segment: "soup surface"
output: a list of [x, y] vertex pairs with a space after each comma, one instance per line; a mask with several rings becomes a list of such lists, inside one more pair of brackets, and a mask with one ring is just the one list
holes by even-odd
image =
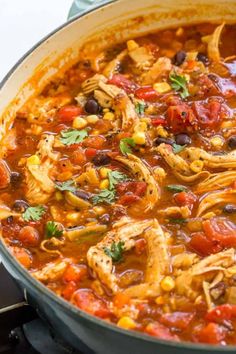
[[236, 344], [236, 265], [235, 261], [236, 231], [236, 124], [235, 116], [236, 100], [236, 26], [202, 24], [195, 26], [161, 31], [112, 47], [101, 53], [92, 53], [89, 58], [83, 58], [63, 76], [50, 83], [39, 96], [29, 101], [18, 113], [14, 124], [4, 141], [5, 156], [0, 162], [0, 214], [3, 238], [12, 253], [29, 271], [36, 278], [57, 294], [83, 310], [126, 329], [143, 332], [158, 338], [177, 341], [189, 341], [223, 345]]

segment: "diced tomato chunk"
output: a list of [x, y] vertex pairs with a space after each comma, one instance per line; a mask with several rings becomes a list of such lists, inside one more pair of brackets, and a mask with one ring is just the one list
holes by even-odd
[[67, 283], [62, 291], [62, 295], [66, 300], [70, 300], [73, 294], [77, 289], [77, 284], [73, 281], [71, 281]]
[[209, 321], [212, 322], [218, 322], [216, 323], [222, 322], [226, 320], [230, 320], [234, 318], [236, 318], [236, 305], [224, 304], [219, 306], [218, 306], [208, 312], [205, 318]]
[[72, 281], [77, 282], [81, 280], [87, 273], [87, 268], [85, 265], [81, 265], [71, 264], [69, 265], [68, 265], [63, 275], [63, 280], [66, 282], [70, 282]]
[[117, 184], [116, 188], [118, 193], [118, 194], [122, 195], [127, 192], [131, 192], [137, 196], [143, 196], [145, 193], [147, 188], [147, 184], [145, 182], [137, 181], [139, 182], [133, 181], [129, 181], [131, 182], [124, 182]]
[[164, 118], [158, 117], [154, 118], [151, 119], [151, 123], [153, 126], [157, 126], [161, 125], [163, 126], [167, 125], [167, 122]]
[[66, 106], [59, 109], [58, 114], [58, 119], [62, 122], [70, 122], [77, 116], [81, 115], [83, 112], [83, 108], [79, 106], [71, 105], [70, 106]]
[[193, 233], [191, 239], [188, 244], [191, 250], [195, 251], [197, 253], [202, 256], [205, 256], [216, 253], [222, 250], [222, 247], [218, 244], [220, 243], [211, 240], [207, 238], [207, 236], [202, 232]]
[[127, 206], [133, 204], [133, 203], [138, 201], [140, 200], [140, 196], [139, 198], [138, 196], [133, 194], [134, 193], [129, 193], [128, 195], [128, 193], [124, 195], [119, 198], [118, 203], [119, 204], [121, 204]]
[[131, 81], [132, 80], [127, 79], [124, 75], [120, 74], [114, 74], [110, 80], [108, 80], [109, 85], [110, 84], [112, 84], [121, 88], [129, 94], [134, 92], [137, 88], [138, 87], [136, 83]]
[[163, 325], [157, 322], [153, 323], [151, 323], [146, 326], [145, 331], [148, 334], [155, 337], [167, 340], [170, 340], [179, 341], [179, 339], [177, 335], [171, 333], [169, 329]]
[[157, 101], [158, 98], [159, 100], [160, 94], [151, 86], [146, 86], [138, 88], [135, 92], [135, 96], [139, 99], [141, 99], [148, 102], [153, 102]]
[[20, 231], [17, 237], [22, 243], [24, 245], [34, 247], [38, 245], [39, 241], [39, 234], [37, 230], [34, 227], [30, 226], [24, 226]]
[[187, 206], [192, 207], [195, 202], [197, 198], [192, 192], [187, 192], [183, 191], [179, 193], [178, 193], [174, 196], [175, 202], [180, 206]]
[[86, 162], [87, 161], [85, 151], [81, 148], [80, 147], [72, 153], [71, 159], [72, 163], [73, 163], [80, 166], [84, 165]]
[[5, 188], [7, 187], [10, 182], [10, 171], [5, 161], [1, 160], [0, 161], [0, 189]]
[[140, 239], [135, 242], [135, 253], [138, 255], [140, 255], [145, 251], [146, 247], [146, 240], [143, 238]]
[[106, 141], [106, 138], [102, 136], [98, 135], [96, 136], [91, 136], [87, 138], [83, 141], [83, 146], [88, 148], [101, 149]]
[[167, 121], [168, 125], [172, 130], [174, 133], [186, 131], [188, 127], [195, 126], [197, 121], [193, 111], [187, 104], [181, 103], [183, 104], [173, 105], [169, 106], [167, 110]]
[[221, 327], [217, 324], [215, 323], [210, 323], [204, 327], [196, 334], [196, 338], [198, 342], [210, 344], [219, 344], [223, 341], [225, 337], [225, 333]]
[[85, 154], [88, 159], [90, 159], [94, 157], [97, 153], [97, 149], [93, 148], [88, 148], [85, 150]]
[[202, 128], [213, 128], [217, 126], [220, 122], [222, 118], [221, 114], [222, 112], [221, 103], [215, 100], [211, 100], [211, 101], [198, 102], [194, 102], [193, 107], [195, 113], [197, 117], [198, 122], [198, 126]]
[[236, 225], [230, 221], [229, 221], [224, 218], [213, 218], [210, 220], [205, 220], [202, 224], [203, 229], [206, 235], [209, 239], [213, 241], [217, 241], [222, 247], [236, 247]]
[[130, 297], [127, 295], [123, 293], [117, 293], [114, 297], [113, 301], [114, 305], [115, 306], [120, 309], [122, 309], [125, 305], [129, 305], [130, 301]]
[[162, 315], [159, 320], [161, 323], [168, 327], [173, 327], [182, 330], [186, 329], [189, 326], [195, 315], [194, 313], [180, 312], [174, 312], [172, 313], [167, 313]]
[[15, 246], [13, 247], [10, 248], [10, 249], [15, 258], [26, 268], [29, 269], [31, 265], [32, 261], [32, 257], [29, 252], [29, 251], [23, 248], [22, 248]]
[[76, 292], [74, 298], [75, 303], [78, 307], [87, 312], [90, 314], [94, 315], [101, 318], [105, 318], [109, 316], [110, 315], [110, 311], [105, 301], [102, 300], [96, 297], [92, 291], [88, 289], [81, 289]]

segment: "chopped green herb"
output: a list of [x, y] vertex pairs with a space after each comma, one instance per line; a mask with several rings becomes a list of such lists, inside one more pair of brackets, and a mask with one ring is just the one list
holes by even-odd
[[88, 136], [88, 134], [87, 130], [83, 130], [69, 129], [70, 130], [65, 130], [61, 131], [61, 135], [60, 140], [64, 145], [69, 145], [81, 143], [84, 139], [84, 138]]
[[187, 145], [179, 145], [174, 143], [172, 146], [174, 154], [175, 153], [176, 154], [184, 150], [186, 146]]
[[93, 195], [92, 202], [95, 204], [105, 203], [110, 204], [115, 201], [115, 191], [113, 190], [103, 189], [105, 190], [100, 190], [102, 191], [98, 194], [94, 196]]
[[104, 250], [105, 254], [111, 258], [113, 262], [118, 262], [122, 260], [122, 256], [124, 249], [124, 242], [120, 241], [116, 244], [117, 243], [113, 242], [110, 248], [105, 247]]
[[136, 111], [139, 115], [143, 115], [146, 107], [146, 104], [142, 102], [137, 101], [135, 105], [135, 109]]
[[22, 215], [22, 216], [25, 221], [39, 221], [45, 212], [45, 208], [43, 206], [39, 205], [38, 206], [32, 207], [28, 207]]
[[48, 221], [46, 224], [46, 230], [45, 228], [46, 238], [59, 237], [63, 234], [63, 230], [59, 229], [59, 227], [57, 223], [53, 221]]
[[126, 181], [129, 179], [126, 175], [121, 172], [117, 171], [113, 170], [115, 171], [111, 171], [108, 173], [109, 185], [109, 190], [113, 190], [114, 189], [116, 184], [121, 182]]
[[183, 76], [179, 75], [175, 73], [171, 73], [173, 74], [170, 74], [169, 78], [171, 82], [171, 86], [174, 90], [179, 92], [182, 99], [189, 97], [189, 92], [187, 86], [187, 79]]
[[179, 192], [186, 191], [187, 189], [187, 187], [181, 185], [177, 185], [171, 184], [173, 185], [168, 185], [167, 184], [166, 189], [172, 192]]
[[56, 188], [61, 191], [68, 191], [72, 192], [72, 193], [76, 191], [76, 189], [75, 182], [72, 180], [67, 180], [69, 181], [61, 182], [56, 182], [55, 185]]
[[133, 139], [131, 138], [124, 138], [120, 140], [120, 145], [119, 143], [120, 150], [123, 155], [126, 155], [128, 153], [132, 153], [132, 151], [131, 147], [135, 147], [136, 144], [135, 143]]
[[183, 224], [187, 222], [187, 220], [183, 218], [169, 218], [169, 221], [170, 223]]

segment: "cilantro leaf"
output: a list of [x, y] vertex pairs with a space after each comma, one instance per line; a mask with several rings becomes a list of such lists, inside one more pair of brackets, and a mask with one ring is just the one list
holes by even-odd
[[146, 104], [142, 102], [138, 101], [137, 101], [135, 105], [135, 109], [136, 111], [139, 115], [143, 115], [146, 107]]
[[179, 192], [186, 191], [187, 189], [187, 187], [181, 185], [177, 185], [173, 184], [172, 185], [168, 185], [167, 184], [166, 189], [172, 192]]
[[88, 134], [87, 130], [83, 130], [69, 129], [70, 130], [65, 130], [61, 131], [61, 135], [60, 140], [64, 145], [68, 145], [77, 144], [83, 141], [86, 136], [87, 138]]
[[182, 99], [189, 97], [189, 92], [187, 86], [187, 79], [183, 76], [179, 75], [175, 73], [171, 73], [173, 74], [170, 74], [169, 78], [171, 82], [171, 86], [174, 90], [179, 92]]
[[93, 195], [92, 202], [95, 204], [105, 203], [110, 204], [115, 201], [115, 192], [114, 190], [103, 189], [100, 193], [94, 196]]
[[33, 207], [28, 207], [22, 215], [23, 219], [26, 221], [39, 221], [45, 212], [46, 211], [44, 207], [40, 205]]
[[179, 145], [174, 143], [172, 144], [173, 152], [176, 154], [184, 150], [186, 146], [187, 145]]
[[183, 224], [187, 222], [187, 220], [183, 218], [169, 218], [169, 222], [175, 224], [173, 223], [178, 224]]
[[124, 138], [120, 140], [120, 142], [119, 147], [122, 154], [125, 155], [128, 153], [132, 153], [132, 151], [131, 147], [135, 147], [136, 144], [135, 143], [133, 139], [131, 138]]
[[76, 191], [76, 189], [75, 182], [72, 180], [67, 180], [69, 181], [61, 182], [56, 182], [55, 185], [56, 188], [61, 191], [68, 191], [72, 192], [72, 193]]
[[56, 222], [52, 221], [48, 221], [46, 224], [46, 230], [45, 228], [46, 238], [59, 237], [63, 234], [63, 230], [59, 228], [58, 224]]
[[115, 185], [121, 182], [126, 181], [129, 179], [126, 175], [121, 172], [117, 171], [113, 170], [115, 171], [112, 171], [108, 172], [109, 186], [109, 190], [113, 190], [115, 187]]
[[105, 247], [104, 250], [105, 254], [111, 258], [113, 262], [118, 262], [122, 260], [122, 256], [124, 249], [124, 242], [120, 241], [116, 244], [117, 243], [113, 242], [110, 248]]

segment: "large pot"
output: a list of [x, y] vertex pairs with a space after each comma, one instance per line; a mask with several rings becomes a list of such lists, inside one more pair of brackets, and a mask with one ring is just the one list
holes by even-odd
[[[104, 47], [111, 42], [120, 41], [139, 34], [165, 27], [202, 22], [236, 22], [236, 0], [167, 0], [163, 1], [159, 0], [118, 0], [99, 7], [76, 17], [56, 30], [32, 48], [15, 66], [8, 74], [0, 85], [0, 139], [4, 138], [4, 134], [13, 122], [16, 110], [33, 94], [37, 94], [53, 75], [62, 72], [77, 60], [79, 51], [89, 52], [95, 47]], [[86, 345], [97, 353], [104, 354], [115, 354], [134, 353], [138, 354], [153, 353], [168, 354], [219, 353], [227, 352], [235, 353], [236, 347], [219, 347], [186, 343], [169, 342], [153, 338], [136, 332], [126, 331], [99, 319], [88, 315], [56, 295], [32, 277], [9, 253], [2, 240], [0, 244], [1, 257], [7, 269], [25, 291], [29, 304], [36, 308], [40, 316], [46, 320], [60, 336], [76, 349], [81, 349], [81, 340], [85, 345], [82, 350], [89, 353]]]

